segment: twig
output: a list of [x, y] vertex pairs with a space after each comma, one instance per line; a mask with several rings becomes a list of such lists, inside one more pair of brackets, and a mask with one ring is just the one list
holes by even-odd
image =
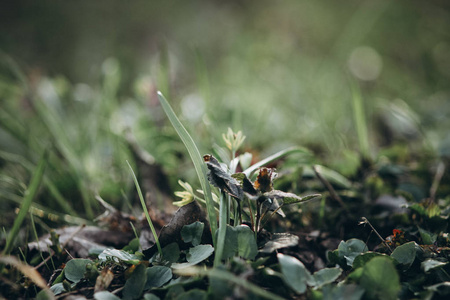
[[314, 172], [317, 177], [321, 182], [328, 190], [330, 194], [331, 197], [340, 204], [343, 209], [350, 215], [350, 212], [345, 204], [338, 194], [336, 192], [332, 185], [319, 173], [316, 167], [317, 166], [312, 166], [312, 168]]
[[382, 242], [389, 250], [391, 253], [393, 252], [389, 245], [387, 244], [386, 240], [381, 237], [381, 236], [372, 225], [367, 218], [363, 217], [362, 216], [362, 220], [358, 225], [364, 224], [368, 224], [371, 228], [374, 233], [375, 231], [375, 233]]

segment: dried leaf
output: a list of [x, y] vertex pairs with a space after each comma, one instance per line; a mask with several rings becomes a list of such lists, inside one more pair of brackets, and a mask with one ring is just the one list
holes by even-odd
[[211, 184], [216, 187], [224, 191], [234, 198], [238, 199], [242, 199], [243, 195], [242, 189], [239, 183], [229, 174], [223, 170], [218, 160], [211, 155], [204, 155], [204, 160], [209, 170], [208, 175], [208, 179]]
[[105, 267], [101, 272], [99, 276], [97, 277], [95, 285], [95, 292], [97, 292], [105, 290], [109, 287], [111, 283], [114, 278], [114, 274], [109, 267]]
[[[201, 208], [198, 203], [194, 201], [178, 209], [171, 221], [161, 229], [159, 236], [159, 240], [162, 248], [169, 244], [175, 242], [179, 245], [180, 249], [186, 249], [187, 245], [182, 239], [181, 235], [181, 231], [184, 226], [191, 224], [197, 221], [201, 222], [205, 224], [202, 237], [202, 243], [211, 243], [211, 234], [209, 230], [209, 223], [206, 218], [205, 212]], [[155, 245], [150, 248], [145, 250], [143, 252], [147, 258], [152, 257], [157, 250]]]
[[276, 176], [277, 175], [274, 171], [274, 169], [263, 167], [265, 168], [261, 168], [256, 180], [254, 184], [254, 188], [257, 190], [261, 191], [263, 193], [269, 192], [273, 190], [273, 180]]

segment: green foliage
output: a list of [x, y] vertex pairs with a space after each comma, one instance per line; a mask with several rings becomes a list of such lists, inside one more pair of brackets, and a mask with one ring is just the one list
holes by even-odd
[[184, 226], [181, 231], [181, 238], [182, 236], [184, 242], [187, 243], [191, 242], [193, 246], [196, 246], [200, 244], [203, 232], [204, 227], [204, 223], [198, 221], [191, 224], [187, 225]]
[[130, 300], [139, 299], [143, 292], [146, 285], [147, 278], [146, 274], [146, 267], [142, 264], [138, 264], [133, 271], [133, 272], [126, 282], [123, 289], [122, 293], [123, 297], [122, 299], [126, 300]]
[[401, 288], [399, 276], [394, 265], [390, 259], [383, 257], [374, 257], [364, 266], [360, 280], [360, 285], [365, 289], [369, 299], [396, 299]]

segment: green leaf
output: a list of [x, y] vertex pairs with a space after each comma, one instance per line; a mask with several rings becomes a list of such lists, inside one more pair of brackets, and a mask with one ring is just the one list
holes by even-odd
[[172, 264], [172, 268], [177, 269], [179, 269], [189, 267], [197, 264], [203, 261], [209, 257], [214, 252], [214, 248], [210, 245], [199, 245], [189, 249], [189, 251], [186, 256], [186, 258], [188, 262], [186, 263]]
[[234, 227], [237, 233], [238, 245], [238, 255], [243, 258], [245, 259], [249, 259], [253, 260], [256, 256], [258, 253], [258, 249], [255, 238], [254, 232], [248, 226], [244, 225], [241, 225]]
[[254, 233], [249, 227], [245, 225], [241, 225], [234, 227], [227, 225], [226, 229], [226, 233], [223, 252], [222, 259], [227, 259], [232, 257], [236, 255], [236, 254], [245, 259], [253, 259], [257, 256], [258, 250], [255, 238]]
[[118, 262], [122, 261], [131, 264], [137, 264], [141, 261], [137, 255], [131, 254], [123, 250], [111, 249], [107, 248], [103, 252], [99, 254], [98, 258], [103, 261], [105, 261], [109, 258], [114, 260], [114, 261]]
[[181, 236], [184, 242], [187, 243], [191, 242], [193, 246], [196, 246], [200, 244], [203, 232], [204, 227], [204, 223], [197, 221], [193, 223], [188, 225], [183, 226], [182, 230], [181, 231]]
[[369, 299], [397, 299], [397, 296], [401, 288], [399, 276], [393, 262], [388, 257], [375, 257], [364, 266], [360, 281], [360, 285], [365, 288]]
[[163, 248], [163, 259], [171, 263], [175, 263], [179, 259], [180, 255], [180, 250], [178, 244], [175, 242], [174, 242], [167, 245]]
[[86, 271], [86, 265], [92, 263], [92, 261], [88, 259], [70, 259], [72, 260], [68, 261], [64, 269], [66, 278], [74, 283], [78, 283], [80, 280], [84, 278], [84, 274]]
[[209, 244], [207, 245], [199, 245], [189, 249], [189, 251], [187, 254], [186, 258], [188, 262], [194, 265], [201, 262], [206, 259], [214, 252], [214, 248], [210, 245]]
[[352, 267], [355, 269], [362, 267], [369, 261], [375, 257], [382, 256], [390, 257], [386, 255], [381, 253], [369, 251], [361, 254], [355, 257]]
[[340, 258], [345, 258], [347, 263], [347, 265], [352, 266], [355, 258], [362, 253], [367, 251], [368, 249], [365, 243], [362, 241], [358, 239], [352, 239], [345, 241], [347, 242], [341, 241], [341, 242], [338, 247], [338, 253]]
[[354, 284], [347, 284], [345, 285], [341, 285], [337, 286], [331, 285], [323, 287], [323, 300], [357, 300], [361, 299], [365, 291], [362, 287]]
[[418, 227], [421, 238], [422, 238], [423, 244], [427, 245], [431, 245], [435, 243], [437, 238], [437, 234], [432, 233], [419, 227]]
[[146, 273], [146, 266], [143, 264], [138, 264], [128, 280], [127, 280], [125, 284], [122, 293], [122, 299], [127, 300], [139, 299], [143, 292], [146, 282], [147, 278]]
[[172, 279], [172, 272], [170, 268], [163, 266], [152, 266], [154, 267], [147, 268], [146, 272], [147, 278], [146, 284], [143, 290], [147, 290], [153, 288], [158, 288], [162, 286], [171, 279]]
[[129, 242], [130, 243], [121, 250], [125, 251], [132, 251], [130, 252], [134, 253], [138, 251], [139, 251], [140, 245], [139, 237], [138, 239], [137, 237], [135, 238]]
[[50, 290], [56, 295], [58, 295], [66, 291], [65, 290], [65, 289], [62, 282], [61, 283], [53, 284], [55, 285], [51, 286]]
[[94, 299], [97, 300], [120, 300], [120, 298], [110, 292], [106, 291], [99, 291], [101, 292], [96, 292], [94, 295]]
[[179, 300], [206, 300], [207, 298], [207, 292], [199, 289], [192, 289], [179, 295], [174, 299]]
[[[207, 177], [207, 168], [203, 161], [203, 159], [192, 138], [177, 117], [170, 105], [161, 92], [158, 91], [158, 98], [167, 116], [178, 134], [186, 147], [193, 163], [198, 177], [204, 193], [211, 231], [212, 233], [216, 232], [217, 228], [217, 217], [209, 183]], [[215, 236], [213, 234], [214, 244], [216, 246]]]
[[[307, 195], [303, 197], [298, 196], [294, 194], [288, 193], [283, 193], [285, 194], [282, 198], [283, 201], [283, 205], [289, 205], [297, 203], [302, 203], [307, 202], [314, 199], [314, 198], [319, 197], [322, 195], [320, 194], [315, 194]], [[293, 194], [296, 197], [292, 197]]]
[[251, 176], [253, 172], [264, 166], [285, 156], [295, 153], [301, 153], [307, 155], [311, 155], [311, 153], [308, 149], [300, 147], [292, 147], [278, 152], [262, 160], [243, 171], [243, 172], [247, 177]]
[[145, 294], [144, 293], [143, 299], [146, 300], [159, 300], [161, 299], [157, 296], [153, 294], [149, 293]]
[[393, 258], [398, 262], [408, 268], [411, 266], [415, 259], [416, 255], [416, 243], [412, 241], [413, 242], [409, 242], [397, 247], [390, 256]]
[[421, 263], [421, 268], [423, 269], [425, 273], [428, 273], [430, 270], [444, 266], [448, 264], [448, 262], [443, 262], [431, 259], [427, 259]]
[[311, 280], [311, 275], [305, 267], [302, 262], [292, 256], [286, 255], [279, 253], [277, 256], [281, 269], [285, 283], [297, 293], [300, 294], [304, 293], [306, 290], [308, 280]]
[[342, 269], [338, 268], [325, 268], [318, 271], [313, 274], [313, 279], [312, 281], [308, 281], [308, 284], [317, 288], [321, 287], [326, 284], [334, 282], [342, 273]]

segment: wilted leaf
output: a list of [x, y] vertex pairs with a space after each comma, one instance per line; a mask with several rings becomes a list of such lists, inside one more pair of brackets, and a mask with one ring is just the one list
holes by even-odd
[[[205, 212], [204, 212], [196, 201], [195, 201], [179, 208], [170, 222], [170, 223], [162, 228], [159, 235], [159, 240], [162, 248], [169, 244], [175, 242], [177, 243], [180, 249], [186, 249], [188, 245], [184, 242], [181, 235], [181, 231], [184, 226], [191, 224], [197, 221], [201, 222], [205, 224], [202, 236], [202, 243], [211, 243], [211, 234], [209, 228], [209, 223], [206, 218]], [[147, 258], [151, 258], [157, 250], [156, 244], [150, 248], [143, 251], [143, 252]]]
[[95, 287], [94, 291], [97, 292], [105, 290], [108, 288], [114, 278], [114, 273], [107, 267], [105, 267], [96, 279]]
[[193, 223], [188, 225], [183, 226], [182, 230], [181, 231], [181, 236], [184, 242], [187, 243], [191, 242], [193, 246], [196, 246], [200, 244], [204, 228], [204, 223], [197, 221]]
[[142, 264], [138, 264], [128, 280], [127, 280], [125, 284], [122, 293], [122, 299], [127, 300], [134, 299], [138, 299], [142, 295], [146, 282], [147, 278], [146, 273], [146, 267]]
[[[99, 249], [103, 250], [109, 247], [112, 248], [123, 248], [133, 237], [133, 232], [127, 232], [106, 230], [93, 226], [79, 227], [81, 226], [71, 226], [55, 230], [55, 232], [59, 237], [59, 243], [64, 244], [66, 248], [72, 256], [82, 258], [89, 257], [91, 249]], [[51, 240], [50, 233], [40, 238], [39, 242], [33, 242], [28, 244], [28, 248], [39, 251], [48, 252], [49, 247], [53, 245]]]
[[238, 182], [229, 174], [223, 170], [218, 160], [211, 155], [204, 155], [204, 160], [209, 170], [208, 177], [209, 182], [214, 186], [224, 191], [234, 198], [238, 199], [242, 199], [243, 193], [242, 189]]
[[360, 285], [366, 289], [367, 295], [370, 299], [397, 299], [397, 295], [401, 288], [399, 276], [393, 263], [388, 257], [375, 257], [364, 266], [360, 281]]
[[84, 274], [86, 271], [86, 265], [92, 263], [92, 261], [88, 259], [70, 259], [72, 260], [68, 261], [64, 269], [64, 273], [66, 278], [74, 283], [78, 283], [80, 280], [84, 278]]
[[172, 279], [172, 272], [170, 268], [163, 266], [152, 266], [154, 267], [147, 268], [146, 272], [147, 278], [146, 284], [144, 288], [144, 290], [148, 290], [148, 289], [161, 287], [163, 285], [171, 279]]
[[254, 183], [254, 188], [257, 190], [261, 191], [262, 193], [266, 193], [272, 191], [273, 189], [273, 180], [276, 176], [277, 174], [270, 168], [266, 168], [264, 167], [260, 169], [260, 170], [256, 180]]
[[282, 275], [283, 273], [283, 278], [287, 285], [293, 289], [296, 293], [301, 294], [306, 291], [307, 283], [308, 280], [311, 280], [311, 275], [305, 267], [302, 262], [292, 256], [286, 255], [279, 253], [277, 257], [280, 264]]
[[265, 253], [271, 253], [279, 249], [297, 246], [299, 242], [299, 238], [298, 236], [287, 233], [274, 233], [270, 239], [264, 246], [260, 251], [260, 252]]

